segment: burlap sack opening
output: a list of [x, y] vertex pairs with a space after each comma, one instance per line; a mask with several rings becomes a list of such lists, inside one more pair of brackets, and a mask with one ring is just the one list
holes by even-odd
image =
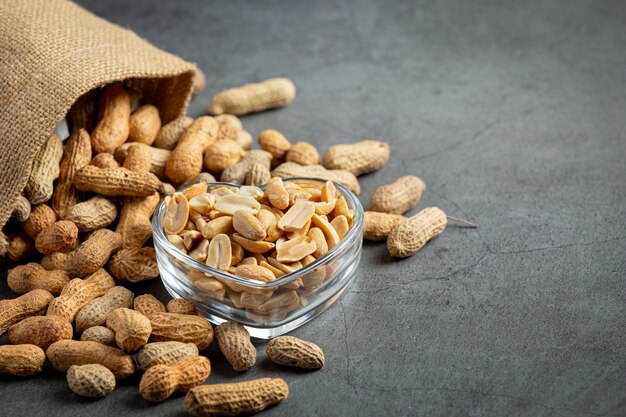
[[55, 127], [66, 115], [76, 100], [93, 89], [118, 81], [123, 81], [141, 93], [145, 100], [159, 106], [164, 124], [184, 113], [190, 99], [195, 66], [175, 56], [158, 49], [132, 32], [97, 17], [71, 2], [60, 0], [20, 0], [0, 2], [0, 228], [4, 226], [9, 218], [17, 198], [22, 192], [28, 178], [33, 158]]

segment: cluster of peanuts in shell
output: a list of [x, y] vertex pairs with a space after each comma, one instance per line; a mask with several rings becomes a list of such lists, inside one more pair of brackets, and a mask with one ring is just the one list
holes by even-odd
[[[256, 360], [256, 349], [243, 325], [229, 321], [215, 328], [198, 314], [194, 303], [178, 299], [164, 305], [149, 293], [136, 297], [125, 285], [159, 277], [153, 246], [151, 218], [159, 202], [165, 199], [164, 229], [170, 242], [185, 254], [212, 267], [244, 278], [267, 281], [289, 274], [322, 257], [348, 234], [355, 216], [334, 184], [339, 184], [358, 195], [361, 189], [357, 177], [380, 169], [390, 158], [390, 147], [377, 139], [330, 146], [321, 157], [314, 145], [303, 141], [292, 143], [279, 130], [267, 129], [257, 137], [261, 149], [251, 149], [253, 140], [237, 116], [283, 106], [295, 99], [296, 89], [289, 79], [277, 78], [226, 90], [213, 97], [209, 109], [213, 116], [182, 117], [162, 123], [160, 111], [130, 86], [117, 83], [88, 93], [73, 106], [69, 119], [72, 133], [65, 143], [53, 133], [36, 155], [23, 195], [15, 202], [12, 220], [0, 234], [0, 255], [22, 263], [8, 272], [8, 286], [19, 297], [0, 300], [0, 336], [7, 331], [10, 345], [0, 345], [0, 374], [28, 376], [42, 371], [46, 359], [55, 370], [67, 373], [68, 386], [79, 395], [98, 398], [110, 394], [117, 382], [143, 370], [139, 390], [147, 401], [163, 401], [177, 391], [188, 392], [184, 402], [193, 416], [228, 415], [259, 411], [288, 397], [288, 386], [282, 378], [268, 378], [229, 384], [202, 385], [212, 372], [209, 359], [201, 354], [215, 339], [226, 360], [239, 372], [252, 368]], [[364, 219], [364, 239], [386, 240], [391, 256], [405, 257], [416, 253], [428, 240], [443, 231], [447, 216], [438, 208], [429, 208], [408, 219], [401, 214], [415, 206], [426, 186], [416, 177], [404, 177], [375, 191]], [[307, 279], [296, 280], [275, 291], [250, 292], [203, 275], [195, 278], [195, 286], [229, 299], [263, 321], [269, 312], [284, 314], [302, 302], [300, 296], [320, 284], [332, 270]], [[266, 344], [267, 357], [277, 364], [317, 370], [324, 365], [324, 354], [316, 344], [283, 335]], [[322, 185], [281, 179], [310, 176], [327, 181]], [[242, 187], [206, 187], [217, 179]], [[203, 89], [203, 76], [197, 76], [197, 91]]]

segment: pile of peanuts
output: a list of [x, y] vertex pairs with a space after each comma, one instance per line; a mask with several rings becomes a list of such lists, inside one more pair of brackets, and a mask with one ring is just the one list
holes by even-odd
[[[0, 301], [0, 335], [8, 331], [10, 345], [0, 346], [0, 373], [27, 376], [42, 371], [46, 359], [56, 371], [67, 372], [68, 386], [79, 395], [101, 398], [113, 390], [116, 381], [136, 373], [135, 360], [144, 371], [138, 390], [147, 401], [163, 401], [176, 391], [188, 392], [185, 403], [192, 416], [231, 414], [259, 411], [288, 397], [288, 386], [281, 378], [267, 378], [233, 384], [202, 385], [211, 372], [209, 359], [199, 354], [216, 339], [223, 354], [236, 371], [245, 371], [254, 365], [257, 353], [244, 326], [228, 321], [213, 329], [210, 323], [197, 315], [195, 304], [179, 299], [164, 305], [151, 295], [136, 296], [123, 285], [153, 279], [159, 276], [153, 247], [151, 218], [159, 202], [165, 199], [164, 229], [170, 242], [182, 252], [212, 267], [246, 278], [263, 281], [274, 280], [319, 259], [349, 233], [355, 215], [334, 185], [339, 184], [358, 195], [361, 191], [357, 177], [380, 169], [390, 158], [390, 147], [377, 139], [330, 146], [322, 155], [308, 142], [291, 143], [280, 131], [269, 129], [258, 134], [259, 149], [252, 149], [252, 135], [244, 129], [238, 116], [286, 105], [296, 97], [295, 85], [286, 78], [276, 78], [223, 91], [215, 96], [208, 107], [213, 116], [181, 117], [162, 125], [159, 109], [150, 103], [143, 103], [141, 94], [119, 83], [88, 94], [100, 96], [97, 103], [80, 99], [70, 113], [71, 135], [65, 143], [53, 133], [37, 154], [24, 193], [16, 202], [11, 221], [0, 234], [0, 255], [22, 264], [8, 271], [8, 286], [19, 297]], [[391, 256], [410, 257], [445, 228], [447, 216], [438, 208], [427, 208], [406, 219], [402, 214], [417, 204], [425, 187], [420, 178], [408, 176], [376, 189], [364, 218], [364, 239], [386, 240]], [[324, 363], [323, 353], [317, 345], [284, 335], [267, 343], [267, 356], [278, 364], [318, 370]], [[272, 293], [247, 294], [222, 283], [203, 282], [205, 286], [220, 291], [260, 316], [274, 307]], [[282, 178], [313, 177], [327, 181], [318, 188]], [[291, 290], [313, 288], [320, 283], [293, 281]], [[244, 186], [206, 188], [215, 179]]]

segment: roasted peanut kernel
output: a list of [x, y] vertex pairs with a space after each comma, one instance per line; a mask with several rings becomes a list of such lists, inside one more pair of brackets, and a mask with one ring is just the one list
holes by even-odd
[[183, 243], [185, 247], [187, 250], [191, 250], [199, 241], [202, 237], [202, 234], [196, 230], [189, 230], [182, 232], [180, 236], [183, 237]]
[[352, 222], [353, 218], [353, 212], [348, 208], [347, 203], [344, 196], [340, 195], [337, 199], [335, 206], [332, 212], [333, 216], [336, 217], [341, 215], [345, 216], [350, 223]]
[[335, 217], [330, 223], [335, 229], [340, 239], [343, 239], [348, 232], [350, 227], [347, 218], [343, 215], [342, 215]]
[[284, 186], [282, 179], [275, 177], [270, 179], [266, 186], [265, 193], [265, 197], [267, 197], [273, 207], [283, 210], [289, 206], [289, 193]]
[[306, 235], [292, 239], [280, 244], [276, 244], [277, 255], [276, 260], [282, 263], [288, 263], [298, 261], [306, 256], [311, 254], [316, 250], [316, 246], [315, 242], [309, 240]]
[[334, 200], [338, 197], [338, 192], [333, 182], [331, 181], [327, 181], [322, 188], [320, 198], [322, 202], [330, 202]]
[[244, 249], [250, 252], [255, 253], [264, 253], [274, 248], [275, 244], [270, 242], [264, 241], [256, 241], [248, 239], [244, 237], [237, 233], [232, 234], [232, 239]]
[[312, 255], [316, 258], [323, 256], [328, 250], [328, 244], [325, 236], [323, 232], [320, 228], [316, 227], [309, 229], [307, 236], [311, 241], [315, 242], [316, 248]]
[[252, 197], [239, 194], [220, 196], [215, 203], [215, 209], [227, 214], [233, 215], [240, 210], [255, 214], [260, 210], [260, 204]]
[[203, 239], [194, 249], [188, 252], [188, 255], [194, 259], [200, 262], [204, 262], [207, 258], [207, 254], [209, 245], [209, 240], [205, 239]]
[[178, 234], [184, 230], [189, 218], [189, 204], [187, 199], [184, 194], [178, 193], [174, 193], [167, 202], [165, 213], [162, 221], [165, 232], [169, 234]]
[[168, 234], [167, 237], [168, 241], [175, 247], [182, 252], [186, 254], [187, 254], [187, 249], [184, 244], [184, 240], [181, 236], [174, 234]]
[[236, 275], [242, 277], [255, 280], [266, 282], [274, 280], [275, 278], [274, 274], [268, 269], [258, 265], [241, 265], [236, 267]]
[[273, 266], [266, 261], [263, 261], [259, 262], [260, 267], [261, 266], [268, 269], [278, 278], [285, 275], [287, 274], [283, 271]]
[[243, 258], [240, 262], [236, 264], [236, 266], [241, 265], [258, 265], [256, 258], [252, 257], [246, 257], [248, 258]]
[[336, 203], [337, 199], [335, 199], [329, 202], [320, 202], [314, 203], [315, 205], [315, 213], [319, 215], [327, 215], [331, 213], [335, 208]]
[[226, 288], [224, 284], [216, 279], [210, 278], [201, 278], [201, 279], [194, 281], [194, 286], [200, 290], [204, 293], [208, 294], [210, 298], [221, 300], [225, 296], [226, 292]]
[[254, 186], [245, 185], [240, 187], [237, 193], [238, 194], [244, 195], [252, 197], [256, 200], [258, 201], [264, 196], [264, 192], [259, 187], [255, 186]]
[[231, 261], [231, 265], [236, 265], [240, 263], [243, 259], [245, 255], [244, 249], [238, 244], [234, 242], [231, 241], [232, 254]]
[[239, 210], [233, 215], [233, 227], [239, 234], [248, 239], [253, 240], [263, 240], [266, 236], [266, 231], [259, 219], [258, 219], [252, 214], [248, 212]]
[[210, 241], [208, 249], [208, 254], [206, 260], [206, 265], [219, 270], [227, 270], [231, 264], [232, 255], [231, 242], [227, 235], [223, 234], [219, 234]]
[[196, 183], [182, 192], [188, 200], [190, 200], [195, 197], [205, 193], [207, 192], [207, 184], [203, 182], [198, 182], [200, 183]]
[[314, 214], [315, 210], [315, 206], [310, 202], [300, 200], [290, 208], [278, 222], [278, 226], [281, 230], [288, 231], [296, 231], [302, 228], [311, 218]]
[[326, 239], [329, 249], [331, 249], [338, 244], [340, 240], [339, 236], [337, 232], [331, 224], [323, 217], [316, 214], [312, 214], [312, 220], [315, 225], [322, 230]]
[[302, 228], [296, 231], [286, 233], [287, 240], [288, 239], [293, 239], [302, 236], [306, 236], [310, 228], [311, 224], [311, 220], [310, 220], [306, 222], [306, 223]]
[[286, 264], [280, 262], [274, 257], [270, 257], [266, 259], [271, 265], [287, 274], [297, 271], [297, 270], [302, 268], [302, 263], [298, 261], [292, 263]]
[[259, 307], [264, 303], [272, 296], [273, 292], [254, 293], [243, 291], [240, 296], [239, 301], [245, 308], [255, 309]]
[[232, 224], [233, 217], [227, 216], [222, 216], [210, 221], [206, 224], [202, 230], [203, 236], [207, 239], [211, 239], [219, 234], [227, 234], [231, 233], [233, 229]]
[[215, 203], [216, 197], [209, 193], [204, 193], [199, 195], [198, 195], [189, 200], [190, 209], [202, 215], [208, 215], [212, 209]]

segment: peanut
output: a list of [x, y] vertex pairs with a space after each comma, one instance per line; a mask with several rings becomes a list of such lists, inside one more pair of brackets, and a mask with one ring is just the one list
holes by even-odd
[[230, 139], [225, 139], [223, 140], [219, 140], [211, 144], [205, 151], [204, 162], [206, 168], [211, 171], [216, 172], [221, 172], [225, 169], [237, 163], [242, 158], [245, 153], [244, 149], [234, 140]]
[[15, 261], [19, 261], [30, 258], [37, 253], [35, 242], [27, 235], [24, 233], [18, 232], [11, 235], [9, 239], [8, 245], [6, 248], [6, 255], [10, 260]]
[[122, 248], [122, 239], [120, 235], [108, 229], [100, 229], [93, 232], [90, 237], [79, 246], [75, 251], [73, 257], [73, 267], [79, 274], [84, 275], [90, 274], [95, 272], [104, 266], [108, 262], [110, 255]]
[[133, 309], [139, 312], [144, 315], [150, 319], [156, 314], [159, 313], [166, 312], [165, 306], [157, 299], [153, 295], [149, 294], [143, 294], [135, 298], [133, 304]]
[[252, 146], [253, 140], [252, 135], [246, 130], [243, 129], [238, 131], [236, 141], [244, 150], [250, 150]]
[[233, 214], [233, 228], [244, 237], [253, 240], [263, 240], [266, 236], [266, 231], [261, 222], [252, 214], [246, 211], [239, 210]]
[[314, 146], [307, 142], [299, 142], [292, 145], [286, 155], [284, 159], [288, 162], [292, 162], [297, 163], [301, 165], [318, 165], [320, 161], [320, 157], [318, 151]]
[[363, 239], [374, 241], [378, 241], [386, 239], [393, 228], [407, 218], [400, 214], [382, 213], [371, 211], [364, 211]]
[[25, 222], [29, 217], [31, 213], [31, 205], [29, 201], [23, 196], [19, 196], [16, 201], [11, 215], [12, 218], [19, 222]]
[[272, 154], [272, 165], [276, 166], [285, 160], [285, 158], [292, 145], [288, 139], [279, 131], [272, 129], [267, 129], [259, 134], [258, 139], [259, 144], [262, 149]]
[[212, 174], [204, 172], [193, 177], [185, 182], [181, 185], [181, 188], [187, 187], [187, 186], [199, 183], [209, 183], [216, 182], [215, 178]]
[[111, 196], [146, 197], [163, 188], [160, 181], [153, 173], [131, 171], [123, 167], [110, 169], [102, 169], [91, 165], [87, 165], [75, 173], [73, 183], [76, 188], [82, 191], [91, 191], [102, 195]]
[[152, 147], [142, 143], [130, 143], [126, 151], [126, 157], [124, 158], [123, 167], [129, 170], [139, 172], [151, 172], [152, 158]]
[[235, 371], [245, 371], [253, 367], [256, 361], [256, 350], [250, 339], [248, 331], [239, 323], [229, 321], [221, 324], [215, 328], [215, 336], [218, 342], [220, 350], [224, 355]]
[[161, 127], [155, 139], [154, 146], [161, 149], [173, 150], [180, 136], [193, 122], [193, 118], [186, 116], [181, 116]]
[[114, 286], [108, 290], [105, 294], [92, 300], [83, 307], [77, 314], [75, 318], [76, 324], [76, 331], [80, 333], [92, 327], [105, 324], [109, 313], [118, 308], [126, 307], [127, 308], [132, 306], [134, 294], [129, 290], [120, 286]]
[[29, 201], [33, 204], [39, 204], [47, 202], [53, 196], [53, 182], [58, 178], [60, 173], [59, 164], [63, 155], [63, 144], [60, 138], [56, 134], [52, 134], [50, 138], [45, 142], [34, 159], [31, 169], [31, 173], [26, 184], [25, 191]]
[[36, 345], [45, 351], [51, 344], [59, 340], [66, 339], [72, 339], [73, 335], [72, 325], [64, 319], [60, 317], [50, 316], [34, 316], [25, 319], [14, 325], [9, 328], [8, 336], [11, 343], [15, 345], [26, 344]]
[[415, 215], [403, 221], [393, 228], [387, 239], [387, 246], [390, 256], [404, 258], [412, 255], [419, 251], [428, 241], [442, 233], [446, 226], [447, 222], [446, 214], [438, 208], [434, 207], [430, 207], [422, 210]]
[[316, 248], [316, 243], [312, 241], [305, 235], [299, 237], [290, 239], [282, 243], [276, 243], [276, 260], [282, 263], [289, 263], [299, 261], [305, 257], [315, 252]]
[[74, 250], [66, 253], [56, 252], [46, 255], [42, 258], [40, 263], [42, 267], [49, 271], [60, 270], [66, 271], [70, 277], [79, 277], [80, 275], [74, 268], [73, 264], [73, 260]]
[[48, 291], [41, 289], [36, 289], [14, 299], [10, 299], [0, 300], [0, 335], [7, 331], [11, 325], [15, 324], [28, 317], [44, 314], [49, 304], [55, 298]]
[[270, 179], [267, 183], [265, 191], [265, 196], [269, 201], [272, 206], [278, 209], [283, 210], [288, 207], [290, 202], [289, 197], [289, 193], [284, 186], [283, 179], [276, 177]]
[[219, 125], [212, 117], [206, 116], [201, 116], [192, 123], [183, 133], [180, 137], [176, 146], [166, 163], [165, 172], [166, 176], [175, 184], [180, 184], [201, 173], [203, 162], [203, 154], [207, 147], [215, 141]]
[[67, 372], [66, 378], [69, 388], [75, 393], [80, 396], [92, 398], [99, 398], [108, 395], [115, 387], [116, 382], [115, 377], [111, 371], [103, 365], [97, 364], [87, 364], [83, 365], [72, 365]]
[[270, 180], [271, 176], [270, 170], [263, 164], [255, 163], [250, 169], [245, 179], [245, 184], [252, 186], [260, 186], [266, 184]]
[[221, 125], [225, 125], [223, 124], [229, 125], [237, 130], [241, 130], [243, 129], [243, 125], [241, 121], [237, 116], [230, 114], [223, 114], [215, 116], [215, 120]]
[[163, 227], [166, 233], [171, 234], [179, 234], [185, 227], [189, 218], [189, 202], [183, 193], [175, 193], [170, 197], [169, 201], [166, 201], [166, 209], [163, 220]]
[[222, 384], [204, 385], [192, 388], [185, 397], [185, 404], [188, 411], [193, 417], [206, 417], [222, 415], [234, 416], [243, 413], [253, 413], [261, 411], [270, 406], [279, 403], [288, 397], [289, 391], [287, 383], [282, 378], [264, 378], [243, 382]]
[[229, 215], [233, 215], [238, 211], [244, 211], [252, 214], [256, 214], [260, 208], [260, 205], [256, 199], [252, 197], [240, 194], [231, 194], [219, 197], [216, 201], [214, 208], [221, 213]]
[[161, 364], [150, 367], [143, 375], [139, 385], [139, 389], [143, 398], [152, 402], [158, 402], [163, 401], [171, 396], [175, 391], [182, 392], [186, 392], [193, 387], [200, 385], [209, 377], [211, 369], [210, 361], [205, 357], [201, 356], [195, 356], [182, 359], [170, 365]]
[[273, 362], [280, 365], [291, 366], [306, 369], [319, 369], [323, 367], [324, 363], [324, 355], [322, 350], [314, 343], [304, 341], [295, 337], [289, 336], [281, 336], [271, 340], [266, 347], [266, 353], [268, 358]]
[[119, 168], [120, 164], [116, 161], [113, 155], [108, 153], [99, 153], [91, 159], [89, 164], [103, 169], [115, 168]]
[[24, 294], [35, 289], [43, 289], [48, 291], [54, 295], [59, 295], [64, 286], [69, 282], [69, 277], [68, 273], [62, 270], [49, 271], [45, 270], [42, 266], [36, 263], [29, 263], [25, 265], [19, 265], [12, 269], [8, 273], [7, 282], [10, 289], [17, 294]]
[[73, 321], [80, 310], [94, 298], [104, 295], [108, 289], [115, 285], [114, 279], [104, 270], [100, 269], [84, 280], [77, 278], [70, 281], [63, 289], [60, 295], [50, 302], [46, 314], [52, 316], [60, 316], [71, 322]]
[[371, 211], [398, 214], [401, 214], [415, 207], [419, 201], [423, 192], [425, 191], [426, 187], [422, 180], [415, 176], [403, 176], [390, 184], [378, 187], [372, 195], [370, 202], [369, 210]]
[[135, 365], [132, 357], [119, 349], [113, 347], [90, 341], [61, 340], [54, 343], [47, 349], [46, 354], [48, 360], [54, 369], [61, 372], [66, 372], [73, 365], [99, 364], [104, 366], [112, 372], [117, 380], [128, 378], [135, 372]]
[[167, 303], [166, 308], [169, 313], [183, 314], [192, 315], [198, 315], [198, 311], [196, 305], [189, 301], [181, 298], [171, 300]]
[[56, 252], [68, 252], [76, 248], [78, 241], [78, 229], [73, 222], [65, 220], [61, 220], [42, 230], [35, 238], [35, 245], [38, 251], [43, 254], [46, 255]]
[[200, 351], [204, 350], [213, 341], [213, 330], [210, 323], [206, 320], [198, 316], [169, 313], [157, 313], [150, 317], [152, 328], [151, 340], [156, 342], [163, 341], [177, 341], [185, 343], [194, 343]]
[[197, 346], [192, 343], [185, 343], [174, 341], [169, 341], [165, 342], [156, 342], [146, 344], [137, 354], [137, 361], [142, 369], [147, 370], [156, 365], [171, 365], [185, 358], [197, 356], [199, 352]]
[[56, 188], [53, 195], [51, 206], [55, 213], [59, 216], [63, 216], [72, 207], [80, 202], [82, 193], [74, 187], [73, 182], [76, 172], [90, 163], [92, 153], [90, 135], [83, 129], [79, 129], [71, 135], [66, 142], [64, 154], [60, 164], [60, 173]]
[[310, 221], [315, 212], [315, 207], [310, 201], [298, 201], [284, 214], [278, 222], [278, 227], [282, 230], [292, 232], [302, 229], [308, 221]]
[[316, 258], [323, 256], [328, 250], [328, 244], [325, 236], [322, 230], [318, 227], [314, 227], [309, 229], [307, 236], [311, 241], [315, 242], [316, 248], [312, 255]]
[[158, 193], [154, 193], [146, 197], [130, 198], [125, 199], [124, 204], [121, 209], [116, 231], [121, 237], [123, 248], [141, 248], [152, 235], [151, 217], [160, 200]]
[[247, 175], [255, 164], [261, 164], [265, 166], [269, 169], [271, 165], [272, 155], [265, 151], [256, 149], [247, 152], [239, 162], [225, 169], [221, 174], [221, 181], [238, 184], [242, 184], [245, 180]]
[[342, 215], [338, 216], [336, 216], [330, 223], [336, 231], [338, 235], [339, 239], [343, 239], [347, 234], [349, 230], [350, 226], [348, 221], [346, 217]]
[[120, 281], [133, 283], [149, 280], [159, 276], [159, 272], [156, 260], [154, 248], [147, 247], [143, 248], [131, 248], [123, 249], [114, 254], [109, 261], [108, 267], [112, 275]]
[[330, 181], [332, 181], [345, 187], [357, 195], [360, 193], [360, 185], [355, 175], [348, 171], [342, 170], [329, 170], [320, 165], [311, 165], [303, 166], [293, 162], [286, 162], [276, 167], [272, 172], [272, 176], [275, 176], [283, 178], [298, 177], [314, 177]]
[[147, 343], [152, 329], [149, 318], [136, 311], [126, 308], [117, 308], [108, 314], [106, 320], [107, 327], [115, 332], [115, 340], [118, 347], [124, 351], [130, 353], [137, 351]]
[[116, 347], [115, 336], [114, 332], [106, 327], [102, 326], [93, 326], [85, 330], [81, 335], [80, 340], [83, 341], [90, 341], [97, 342], [101, 344]]
[[72, 222], [76, 225], [79, 231], [84, 232], [93, 231], [107, 226], [114, 222], [118, 213], [116, 205], [109, 199], [99, 196], [95, 196], [84, 202], [75, 205], [67, 211], [63, 218]]
[[324, 154], [323, 159], [323, 165], [328, 169], [337, 169], [346, 170], [358, 176], [376, 171], [386, 164], [390, 156], [390, 149], [389, 145], [383, 142], [374, 140], [364, 140], [357, 143], [334, 145], [328, 148]]
[[148, 104], [147, 104], [140, 107], [131, 114], [129, 121], [129, 130], [128, 141], [133, 142], [137, 142], [149, 145], [153, 144], [161, 126], [161, 122], [158, 107]]
[[[156, 148], [145, 145], [140, 147], [140, 149], [149, 149], [150, 153], [150, 163], [148, 171], [155, 175], [160, 179], [164, 180], [166, 178], [164, 172], [166, 163], [171, 154], [170, 150]], [[118, 162], [123, 163], [126, 161], [129, 149], [131, 147], [138, 144], [130, 142], [122, 145], [115, 150], [115, 158]], [[144, 162], [142, 169], [138, 169], [136, 164], [130, 169], [138, 171], [145, 171], [148, 166], [147, 162]], [[145, 160], [145, 154], [143, 159]], [[141, 152], [146, 152], [145, 150]]]
[[44, 229], [52, 225], [56, 222], [56, 214], [47, 204], [42, 204], [37, 206], [33, 207], [27, 219], [19, 225], [31, 238], [34, 238]]
[[91, 135], [91, 143], [93, 148], [96, 153], [106, 152], [111, 153], [119, 146], [127, 140], [130, 128], [129, 124], [131, 111], [130, 96], [120, 84], [114, 84], [105, 88], [100, 99], [101, 118]]
[[282, 107], [290, 103], [296, 97], [296, 89], [293, 83], [289, 80], [285, 78], [272, 78], [259, 83], [246, 84], [240, 87], [232, 88], [221, 92], [214, 96], [209, 106], [209, 112], [215, 115], [227, 113], [239, 116], [254, 112], [258, 112], [270, 109]]
[[42, 371], [46, 356], [44, 352], [40, 347], [30, 344], [21, 344], [17, 345], [6, 345], [0, 346], [0, 374], [8, 374], [18, 376], [29, 376]]

